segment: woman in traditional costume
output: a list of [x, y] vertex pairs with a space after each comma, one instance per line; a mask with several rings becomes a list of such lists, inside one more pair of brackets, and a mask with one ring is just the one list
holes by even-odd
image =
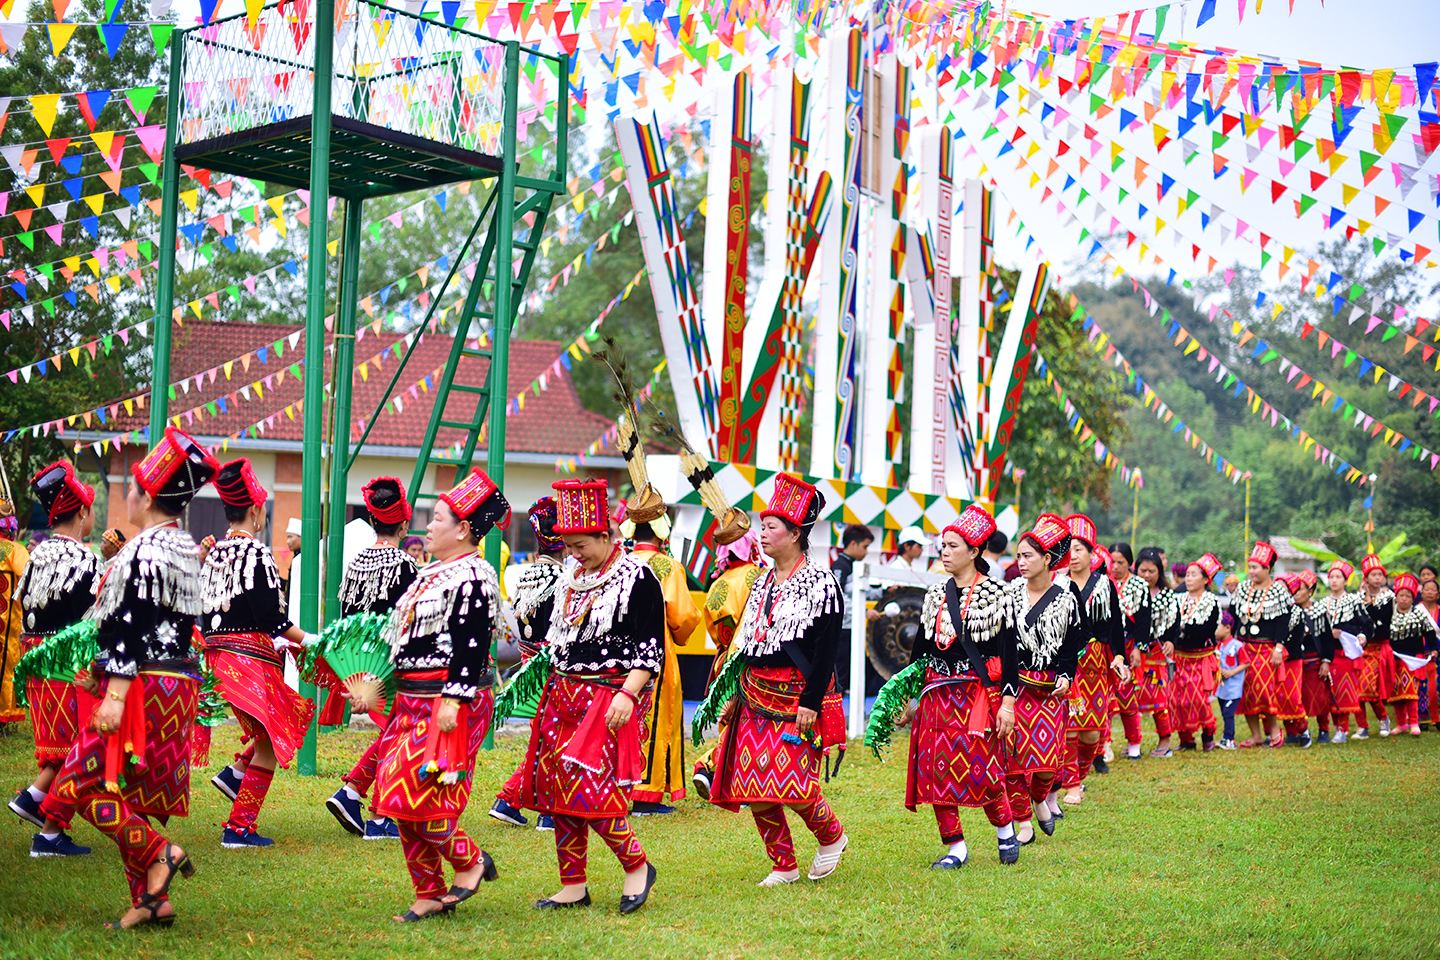
[[[545, 641], [553, 614], [555, 598], [563, 576], [564, 540], [553, 530], [559, 517], [556, 500], [549, 496], [538, 499], [530, 508], [528, 517], [536, 542], [534, 559], [521, 568], [512, 607], [519, 629], [518, 645], [523, 663], [529, 663]], [[496, 797], [488, 815], [501, 822], [519, 826], [528, 825], [528, 820], [519, 808], [524, 765], [523, 759]], [[553, 830], [553, 818], [548, 814], [539, 814], [536, 829], [544, 831]], [[538, 723], [538, 713], [531, 722], [531, 736], [533, 740]]]
[[[1129, 680], [1118, 680], [1115, 684], [1111, 712], [1120, 714], [1127, 743], [1126, 760], [1140, 760], [1142, 738], [1138, 686], [1142, 654], [1150, 645], [1152, 634], [1152, 611], [1151, 592], [1146, 582], [1133, 572], [1134, 556], [1129, 543], [1116, 542], [1109, 549], [1111, 559], [1110, 574], [1116, 585], [1124, 621], [1127, 660], [1132, 670]], [[1105, 740], [1109, 738], [1110, 723], [1106, 723]]]
[[824, 498], [815, 487], [788, 474], [777, 474], [768, 507], [762, 513], [760, 545], [774, 564], [754, 585], [732, 644], [736, 652], [706, 702], [725, 704], [720, 719], [726, 725], [715, 751], [715, 775], [709, 801], [735, 812], [748, 803], [773, 868], [759, 885], [773, 886], [795, 882], [800, 876], [784, 808], [789, 807], [815, 836], [819, 846], [807, 873], [810, 880], [822, 879], [835, 871], [848, 841], [843, 826], [823, 796], [819, 775], [822, 751], [844, 737], [839, 694], [834, 688], [834, 665], [844, 611], [837, 582], [828, 570], [807, 558], [810, 531], [823, 510]]
[[605, 481], [557, 481], [558, 520], [553, 527], [579, 565], [563, 569], [546, 638], [545, 660], [533, 658], [528, 668], [547, 665], [552, 671], [545, 684], [523, 770], [520, 804], [553, 817], [561, 890], [535, 903], [537, 909], [573, 908], [592, 904], [586, 876], [588, 835], [592, 830], [610, 847], [626, 873], [618, 910], [630, 914], [645, 904], [658, 875], [627, 820], [631, 790], [644, 774], [640, 748], [641, 700], [664, 655], [664, 602], [659, 580], [648, 566], [623, 550], [621, 542], [611, 536]]
[[991, 577], [982, 550], [996, 527], [993, 517], [980, 506], [971, 505], [941, 535], [941, 561], [952, 578], [927, 589], [922, 616], [923, 629], [911, 657], [923, 670], [917, 707], [907, 703], [900, 725], [912, 724], [904, 805], [913, 812], [920, 803], [931, 805], [946, 853], [932, 864], [932, 869], [957, 869], [969, 860], [959, 807], [982, 807], [997, 832], [1013, 837], [1012, 816], [1004, 791], [1006, 766], [996, 717], [1002, 708], [1014, 714], [1014, 693], [1001, 694], [1006, 687], [1012, 690], [1019, 684], [1014, 645], [1002, 642], [1004, 582]]
[[[1300, 700], [1305, 719], [1301, 720], [1302, 728], [1296, 731], [1297, 743], [1328, 743], [1330, 720], [1333, 702], [1329, 685], [1319, 672], [1322, 663], [1329, 662], [1333, 655], [1334, 639], [1325, 623], [1323, 613], [1315, 595], [1319, 580], [1313, 571], [1306, 569], [1294, 574], [1300, 586], [1293, 597], [1306, 620], [1306, 634], [1301, 656]], [[1317, 722], [1317, 733], [1312, 737], [1309, 731], [1309, 720], [1312, 716]]]
[[[437, 501], [424, 546], [432, 559], [400, 599], [384, 633], [391, 646], [397, 695], [380, 742], [373, 811], [397, 821], [405, 861], [417, 899], [396, 922], [413, 922], [453, 910], [476, 893], [479, 883], [499, 877], [493, 859], [467, 836], [459, 823], [473, 785], [474, 758], [490, 726], [493, 710], [492, 642], [504, 630], [497, 573], [478, 551], [482, 538], [495, 526], [508, 527], [511, 508], [497, 486], [478, 468]], [[446, 890], [442, 860], [454, 869], [454, 883]]]
[[1440, 647], [1440, 631], [1427, 613], [1416, 604], [1420, 591], [1419, 580], [1411, 574], [1401, 573], [1394, 580], [1395, 609], [1391, 624], [1391, 646], [1395, 660], [1395, 682], [1390, 702], [1395, 705], [1396, 717], [1395, 736], [1407, 731], [1416, 738], [1421, 735], [1419, 720], [1419, 693], [1421, 680], [1425, 679]]
[[1241, 660], [1246, 666], [1242, 696], [1236, 711], [1245, 716], [1250, 734], [1238, 747], [1283, 746], [1284, 740], [1277, 719], [1279, 706], [1276, 694], [1276, 679], [1285, 657], [1285, 645], [1289, 638], [1290, 614], [1294, 605], [1289, 589], [1271, 576], [1277, 553], [1268, 542], [1257, 541], [1247, 561], [1248, 578], [1237, 586], [1232, 599], [1231, 609], [1236, 619], [1236, 635], [1242, 644]]
[[[1354, 567], [1346, 561], [1336, 560], [1327, 573], [1328, 593], [1315, 604], [1316, 626], [1321, 636], [1320, 661], [1317, 667], [1317, 677], [1327, 684], [1331, 700], [1331, 716], [1336, 731], [1328, 738], [1330, 743], [1340, 745], [1348, 740], [1351, 715], [1356, 716], [1357, 730], [1364, 729], [1364, 717], [1359, 698], [1361, 645], [1373, 626], [1358, 593], [1345, 589]], [[1328, 731], [1322, 726], [1319, 740], [1326, 743]]]
[[99, 705], [70, 750], [45, 805], [52, 799], [75, 810], [119, 846], [133, 907], [110, 927], [127, 928], [143, 924], [172, 925], [175, 914], [167, 893], [176, 872], [190, 877], [195, 869], [186, 852], [157, 832], [150, 821], [188, 815], [191, 732], [198, 702], [199, 670], [190, 645], [201, 610], [199, 557], [193, 538], [179, 527], [180, 515], [195, 493], [216, 475], [219, 465], [194, 439], [178, 430], [168, 427], [156, 448], [131, 467], [133, 478], [126, 497], [128, 522], [142, 529], [115, 556], [99, 587], [96, 601], [86, 618], [97, 623], [95, 668], [91, 672]]
[[[1069, 690], [1081, 652], [1087, 644], [1078, 591], [1053, 581], [1053, 573], [1068, 564], [1072, 539], [1067, 521], [1054, 514], [1041, 513], [1032, 529], [1021, 536], [1015, 553], [1022, 577], [1007, 585], [1005, 596], [1007, 634], [1004, 642], [1016, 647], [1018, 683], [1002, 692], [1015, 698], [1013, 713], [1002, 706], [997, 715], [1002, 734], [1013, 724], [1005, 789], [1016, 824], [1032, 819], [1032, 803], [1041, 828], [1048, 836], [1054, 832], [1054, 814], [1046, 801], [1054, 780], [1064, 764], [1064, 724], [1069, 705]], [[1020, 839], [1000, 840], [1002, 864], [1018, 861]]]
[[[354, 557], [345, 572], [339, 588], [340, 617], [362, 614], [389, 615], [418, 576], [416, 560], [398, 546], [400, 535], [407, 529], [413, 513], [399, 478], [377, 477], [365, 485], [361, 492], [377, 540]], [[326, 801], [326, 808], [347, 831], [366, 840], [399, 839], [399, 826], [390, 818], [364, 819], [361, 803], [375, 779], [380, 753], [380, 740], [388, 723], [384, 704], [368, 705], [371, 717], [382, 730], [342, 781], [342, 787]], [[330, 692], [319, 722], [323, 728], [342, 722], [345, 697], [337, 691]]]
[[1173, 649], [1176, 671], [1169, 689], [1169, 701], [1174, 724], [1179, 733], [1181, 751], [1197, 751], [1195, 739], [1198, 730], [1204, 753], [1215, 749], [1216, 718], [1209, 701], [1217, 688], [1215, 633], [1219, 622], [1220, 608], [1215, 594], [1208, 590], [1208, 584], [1223, 566], [1213, 553], [1207, 553], [1188, 565], [1185, 574], [1185, 594], [1178, 597], [1178, 629]]
[[[94, 589], [100, 573], [100, 559], [80, 541], [94, 530], [94, 489], [76, 478], [72, 464], [61, 460], [41, 469], [31, 481], [32, 494], [46, 516], [52, 534], [35, 548], [16, 588], [25, 619], [21, 642], [27, 653], [65, 628], [80, 622], [94, 601]], [[79, 732], [79, 710], [74, 679], [28, 676], [26, 682], [26, 699], [34, 730], [36, 760], [40, 773], [29, 787], [22, 789], [9, 804], [11, 810], [40, 829], [32, 838], [31, 857], [88, 855], [90, 848], [76, 845], [64, 831], [70, 827], [69, 810], [61, 820], [43, 814], [40, 807]], [[87, 694], [85, 717], [95, 706]]]
[[1361, 562], [1363, 585], [1360, 597], [1371, 623], [1371, 630], [1364, 643], [1364, 652], [1360, 660], [1359, 689], [1361, 727], [1355, 739], [1369, 739], [1368, 727], [1364, 726], [1363, 706], [1368, 703], [1379, 724], [1379, 736], [1386, 739], [1390, 733], [1390, 725], [1385, 704], [1390, 700], [1395, 682], [1395, 660], [1391, 646], [1391, 622], [1395, 608], [1394, 593], [1387, 584], [1388, 573], [1377, 555], [1369, 554]]
[[1071, 551], [1067, 575], [1062, 575], [1079, 593], [1088, 639], [1078, 662], [1071, 697], [1066, 735], [1065, 804], [1077, 805], [1083, 802], [1084, 784], [1100, 746], [1101, 733], [1110, 726], [1110, 705], [1114, 680], [1129, 679], [1129, 668], [1126, 662], [1124, 620], [1116, 587], [1103, 568], [1096, 563], [1096, 527], [1088, 516], [1076, 514], [1065, 519], [1071, 534]]
[[1171, 739], [1173, 732], [1168, 693], [1169, 681], [1169, 663], [1179, 631], [1179, 602], [1167, 579], [1163, 555], [1153, 547], [1141, 551], [1135, 570], [1148, 586], [1151, 598], [1151, 635], [1147, 644], [1132, 656], [1131, 665], [1137, 676], [1137, 696], [1139, 712], [1152, 714], [1159, 742], [1150, 755], [1156, 758], [1173, 758]]
[[200, 577], [202, 614], [199, 625], [205, 639], [206, 664], [216, 680], [216, 691], [231, 705], [251, 748], [222, 833], [222, 846], [228, 850], [270, 846], [274, 841], [256, 832], [256, 822], [274, 776], [276, 763], [288, 767], [303, 740], [315, 708], [311, 701], [300, 696], [284, 682], [285, 651], [298, 648], [307, 635], [287, 617], [278, 569], [269, 547], [257, 538], [267, 525], [267, 491], [258, 483], [249, 460], [241, 457], [222, 466], [215, 480], [230, 528], [205, 558]]

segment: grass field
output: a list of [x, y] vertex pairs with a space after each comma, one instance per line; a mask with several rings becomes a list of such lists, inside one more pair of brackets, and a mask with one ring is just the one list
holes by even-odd
[[[660, 877], [649, 905], [632, 918], [616, 914], [620, 870], [607, 849], [592, 837], [590, 876], [595, 907], [556, 914], [535, 912], [530, 904], [557, 887], [553, 835], [497, 824], [484, 811], [524, 749], [519, 737], [506, 737], [479, 761], [478, 788], [463, 825], [496, 859], [502, 875], [450, 919], [400, 927], [390, 921], [413, 897], [397, 841], [363, 842], [344, 833], [320, 806], [369, 737], [347, 733], [321, 737], [320, 778], [278, 775], [259, 825], [278, 842], [269, 850], [230, 852], [219, 848], [219, 826], [229, 806], [207, 781], [212, 772], [195, 771], [192, 816], [173, 823], [170, 836], [193, 853], [199, 873], [172, 890], [179, 920], [173, 930], [112, 934], [99, 927], [127, 906], [115, 847], [79, 821], [74, 838], [96, 849], [89, 858], [33, 860], [27, 856], [31, 828], [4, 810], [0, 838], [0, 957], [374, 958], [853, 957], [1259, 958], [1403, 958], [1440, 956], [1440, 736], [1287, 750], [1178, 755], [1174, 761], [1116, 762], [1111, 776], [1093, 778], [1086, 803], [1066, 817], [1054, 838], [1039, 837], [1013, 868], [998, 865], [993, 832], [979, 810], [965, 816], [972, 862], [960, 872], [931, 872], [927, 865], [941, 853], [931, 815], [902, 809], [903, 753], [882, 764], [855, 748], [827, 794], [852, 838], [839, 872], [825, 881], [772, 889], [754, 887], [769, 869], [749, 814], [728, 814], [689, 797], [676, 815], [634, 821]], [[0, 782], [11, 793], [31, 776], [28, 727], [0, 742]], [[213, 757], [227, 757], [235, 750], [237, 727], [218, 729]], [[814, 839], [792, 818], [802, 869], [814, 851]]]

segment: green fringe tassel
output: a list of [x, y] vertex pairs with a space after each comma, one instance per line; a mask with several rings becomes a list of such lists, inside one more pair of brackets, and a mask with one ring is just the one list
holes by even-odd
[[218, 691], [218, 678], [209, 668], [204, 657], [200, 657], [202, 684], [200, 686], [196, 723], [208, 727], [215, 727], [225, 724], [228, 720], [228, 705]]
[[543, 646], [515, 674], [495, 701], [493, 713], [492, 727], [500, 725], [522, 705], [538, 701], [553, 671], [551, 650], [548, 644]]
[[923, 689], [925, 672], [925, 663], [923, 659], [912, 663], [896, 674], [882, 687], [877, 697], [868, 722], [863, 743], [871, 748], [877, 758], [882, 758], [881, 749], [888, 747], [895, 730], [896, 721], [907, 707], [911, 699], [917, 698]]
[[720, 714], [727, 703], [739, 693], [741, 674], [744, 668], [744, 657], [737, 651], [730, 656], [712, 685], [705, 699], [697, 710], [692, 723], [692, 742], [697, 747], [702, 744], [704, 731], [711, 726], [717, 724]]
[[387, 699], [393, 699], [395, 687], [393, 669], [384, 669], [390, 664], [391, 650], [383, 635], [389, 620], [387, 615], [360, 613], [339, 619], [326, 626], [315, 644], [301, 651], [298, 664], [302, 677], [311, 683], [315, 682], [319, 663], [329, 652], [338, 648], [345, 650], [348, 660], [367, 659], [372, 663], [368, 670], [384, 681]]
[[14, 687], [17, 703], [21, 708], [26, 706], [26, 681], [31, 678], [72, 683], [77, 673], [88, 669], [98, 655], [98, 624], [90, 620], [81, 620], [50, 637], [20, 658], [15, 664]]

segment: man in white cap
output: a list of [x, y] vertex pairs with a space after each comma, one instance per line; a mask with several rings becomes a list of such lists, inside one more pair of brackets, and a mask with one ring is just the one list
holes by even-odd
[[898, 553], [888, 566], [901, 570], [912, 572], [917, 571], [924, 572], [924, 565], [922, 559], [928, 538], [922, 529], [916, 526], [908, 526], [901, 530], [897, 538]]

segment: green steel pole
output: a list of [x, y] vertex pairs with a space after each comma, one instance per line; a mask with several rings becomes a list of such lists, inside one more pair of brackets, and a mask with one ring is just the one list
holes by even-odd
[[[487, 453], [487, 473], [496, 485], [504, 490], [506, 408], [508, 395], [508, 353], [512, 319], [514, 217], [515, 203], [517, 108], [519, 61], [519, 42], [506, 42], [501, 156], [503, 160], [496, 211], [496, 242], [494, 252], [495, 289], [490, 370]], [[486, 540], [486, 558], [499, 572], [500, 564], [501, 531], [493, 529]]]
[[348, 476], [351, 460], [349, 456], [356, 315], [358, 299], [358, 267], [363, 225], [362, 219], [363, 199], [346, 199], [342, 246], [341, 288], [335, 309], [333, 413], [331, 431], [331, 472], [325, 596], [327, 619], [333, 620], [339, 617], [338, 592], [344, 569], [344, 542], [343, 529], [346, 523]]
[[162, 199], [158, 273], [154, 323], [151, 402], [149, 428], [151, 444], [158, 442], [163, 433], [168, 416], [172, 322], [177, 239], [179, 166], [176, 158], [183, 65], [182, 51], [187, 31], [178, 31], [171, 39], [166, 108], [166, 139], [162, 170]]
[[[324, 394], [325, 321], [327, 265], [328, 185], [330, 153], [335, 0], [316, 0], [310, 189], [310, 220], [305, 337], [304, 428], [302, 475], [301, 627], [311, 633], [319, 630], [322, 488], [322, 442]], [[298, 773], [309, 776], [316, 775], [316, 722], [313, 717], [298, 757]], [[301, 694], [313, 699], [316, 693], [314, 685], [302, 682]]]

